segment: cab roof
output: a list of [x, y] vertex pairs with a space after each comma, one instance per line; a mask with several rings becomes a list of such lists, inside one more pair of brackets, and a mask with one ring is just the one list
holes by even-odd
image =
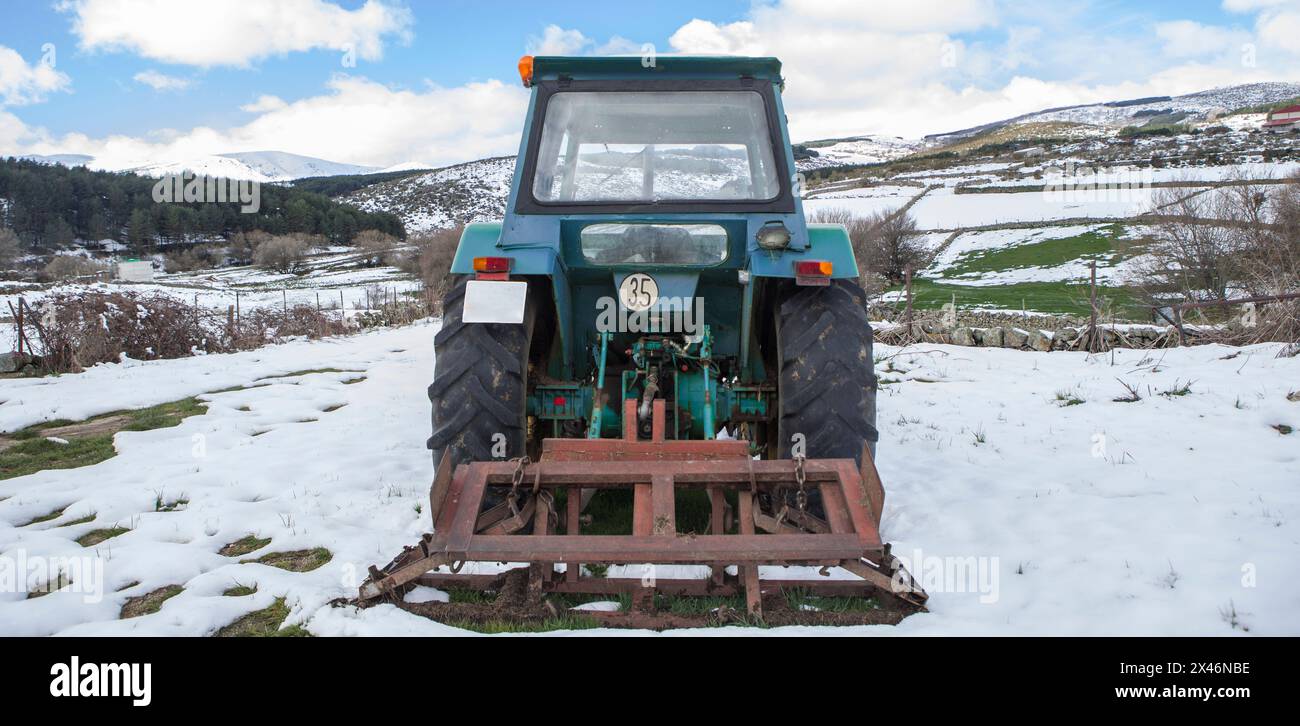
[[653, 67], [648, 67], [641, 56], [592, 57], [540, 56], [534, 58], [534, 80], [557, 80], [562, 77], [578, 80], [625, 79], [650, 77], [659, 79], [682, 78], [705, 79], [724, 79], [746, 77], [777, 81], [781, 79], [781, 62], [773, 57], [702, 56], [656, 55]]

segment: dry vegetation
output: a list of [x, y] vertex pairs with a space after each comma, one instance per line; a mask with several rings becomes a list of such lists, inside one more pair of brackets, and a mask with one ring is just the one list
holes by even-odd
[[[1155, 203], [1161, 214], [1154, 237], [1138, 263], [1136, 275], [1139, 289], [1152, 304], [1168, 304], [1172, 301], [1202, 302], [1253, 297], [1266, 297], [1300, 292], [1300, 178], [1281, 185], [1241, 183], [1187, 196], [1184, 190], [1159, 189]], [[1198, 311], [1192, 317], [1199, 322], [1227, 322], [1220, 332], [1211, 336], [1224, 343], [1245, 344], [1267, 341], [1295, 342], [1300, 339], [1300, 300], [1262, 303], [1241, 313], [1241, 308]]]
[[96, 364], [119, 361], [123, 355], [136, 360], [181, 358], [199, 352], [214, 353], [248, 349], [298, 336], [316, 338], [348, 332], [353, 329], [341, 316], [309, 306], [298, 306], [285, 310], [266, 308], [249, 311], [235, 324], [229, 316], [204, 308], [196, 308], [173, 297], [155, 293], [85, 291], [49, 295], [23, 319], [23, 328], [40, 368], [48, 372], [75, 372]]
[[929, 265], [932, 256], [922, 243], [915, 220], [909, 214], [895, 210], [878, 212], [868, 217], [855, 217], [850, 211], [840, 208], [830, 208], [811, 215], [809, 222], [842, 224], [846, 227], [861, 274], [860, 284], [869, 295], [877, 295], [888, 287], [902, 282], [909, 267], [915, 272]]

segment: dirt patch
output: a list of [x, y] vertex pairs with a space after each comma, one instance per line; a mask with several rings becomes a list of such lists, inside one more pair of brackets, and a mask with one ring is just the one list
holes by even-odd
[[120, 619], [127, 619], [157, 613], [165, 601], [182, 593], [184, 587], [177, 585], [172, 585], [160, 588], [141, 596], [134, 597], [127, 600], [122, 607], [120, 614]]
[[128, 415], [111, 415], [103, 418], [94, 419], [74, 424], [42, 429], [41, 434], [46, 437], [52, 437], [65, 439], [110, 434], [114, 434], [133, 420]]
[[271, 553], [252, 561], [292, 572], [307, 572], [315, 570], [331, 561], [332, 553], [322, 547], [316, 549], [276, 553]]
[[120, 431], [140, 432], [177, 426], [187, 417], [206, 413], [206, 404], [194, 397], [138, 410], [113, 412], [78, 422], [62, 420], [44, 422], [0, 437], [0, 479], [9, 479], [49, 470], [79, 468], [96, 464], [116, 456], [113, 438]]
[[280, 597], [271, 607], [250, 613], [217, 631], [214, 637], [311, 637], [310, 633], [300, 626], [296, 625], [280, 628], [290, 614], [284, 599]]
[[251, 534], [241, 539], [223, 546], [217, 553], [227, 557], [237, 557], [249, 554], [270, 544], [272, 540], [270, 538], [260, 539]]

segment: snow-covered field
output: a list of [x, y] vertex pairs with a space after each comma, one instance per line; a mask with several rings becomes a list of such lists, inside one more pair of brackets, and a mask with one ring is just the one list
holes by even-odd
[[[1013, 223], [1078, 219], [1127, 219], [1151, 210], [1154, 195], [1152, 189], [1136, 189], [1092, 192], [955, 194], [951, 188], [933, 190], [910, 209], [919, 228], [925, 230], [954, 230], [963, 228]], [[825, 209], [847, 209], [859, 216], [866, 216], [882, 210], [898, 208], [906, 201], [899, 198], [883, 197], [848, 198], [838, 198], [804, 200], [805, 210], [810, 213]]]
[[[931, 613], [910, 617], [902, 625], [853, 628], [852, 634], [1099, 634], [1300, 635], [1300, 489], [1300, 434], [1282, 435], [1274, 426], [1300, 427], [1300, 405], [1286, 398], [1300, 387], [1300, 358], [1277, 358], [1277, 345], [1236, 350], [1212, 347], [1094, 356], [935, 346], [902, 351], [880, 345], [880, 468], [888, 494], [882, 534], [924, 579], [946, 558], [974, 558], [986, 569], [976, 589], [930, 581]], [[433, 324], [310, 343], [296, 342], [238, 354], [98, 367], [78, 376], [0, 381], [0, 429], [8, 431], [43, 420], [84, 416], [204, 394], [210, 410], [171, 429], [117, 435], [118, 456], [88, 469], [44, 472], [0, 483], [0, 559], [88, 556], [102, 561], [104, 593], [99, 603], [66, 591], [27, 601], [23, 593], [0, 593], [0, 634], [205, 635], [284, 596], [296, 622], [319, 635], [462, 633], [385, 605], [364, 611], [327, 604], [352, 594], [367, 565], [384, 563], [429, 526], [416, 507], [426, 498], [432, 469], [424, 443], [429, 423], [425, 387], [431, 376]], [[272, 540], [265, 553], [325, 546], [334, 558], [315, 572], [294, 573], [224, 557], [218, 549], [251, 533]], [[186, 588], [153, 615], [118, 621], [124, 600], [168, 585]], [[115, 523], [133, 530], [87, 551], [73, 542], [80, 535]], [[831, 634], [838, 630], [794, 628], [763, 631], [724, 629], [706, 633]], [[1112, 402], [1123, 392], [1116, 378], [1137, 386], [1145, 398], [1137, 403]], [[154, 512], [158, 497], [190, 501], [180, 512]], [[223, 597], [235, 584], [258, 587], [251, 597]], [[66, 506], [59, 520], [19, 527], [25, 523]], [[322, 367], [346, 371], [273, 378]], [[1159, 395], [1190, 380], [1186, 396]], [[94, 523], [58, 527], [94, 512]], [[1058, 394], [1086, 401], [1065, 407]]]

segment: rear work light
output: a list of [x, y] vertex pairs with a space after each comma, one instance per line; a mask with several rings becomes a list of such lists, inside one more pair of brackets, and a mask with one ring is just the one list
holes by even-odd
[[796, 261], [794, 265], [797, 285], [806, 286], [828, 286], [833, 272], [833, 263], [826, 261]]
[[473, 261], [473, 268], [480, 279], [505, 279], [513, 266], [513, 258], [505, 257], [475, 257]]

